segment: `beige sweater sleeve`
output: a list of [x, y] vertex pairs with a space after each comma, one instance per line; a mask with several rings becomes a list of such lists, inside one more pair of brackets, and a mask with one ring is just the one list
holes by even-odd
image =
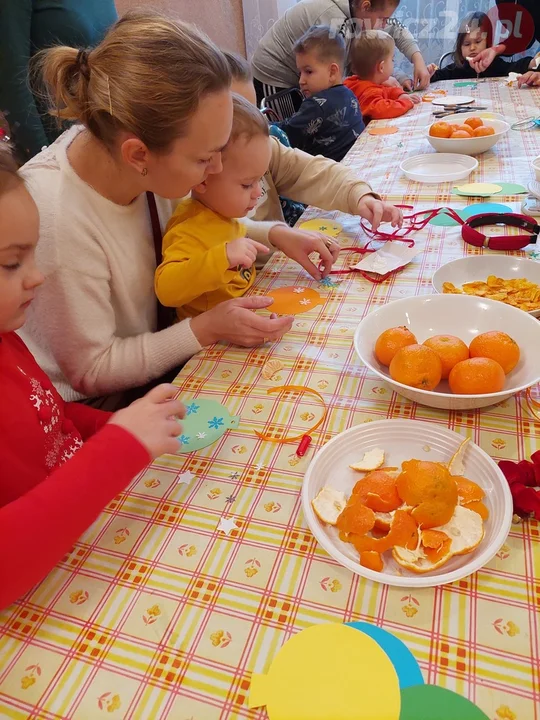
[[270, 170], [278, 194], [296, 201], [315, 206], [328, 211], [336, 210], [351, 214], [357, 214], [358, 201], [364, 196], [370, 194], [377, 196], [366, 182], [359, 180], [356, 174], [346, 167], [322, 156], [312, 156], [300, 150], [285, 147], [276, 139], [272, 137], [272, 154]]
[[241, 221], [244, 225], [246, 229], [246, 236], [255, 241], [265, 245], [271, 249], [275, 249], [269, 239], [269, 233], [275, 226], [284, 223], [277, 221], [258, 221], [244, 217]]

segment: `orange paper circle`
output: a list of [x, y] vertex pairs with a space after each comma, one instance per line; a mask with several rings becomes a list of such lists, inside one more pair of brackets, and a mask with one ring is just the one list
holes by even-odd
[[267, 308], [268, 311], [281, 315], [294, 315], [304, 313], [318, 306], [323, 305], [325, 301], [318, 292], [310, 288], [299, 286], [292, 286], [275, 289], [268, 294], [274, 301], [272, 305]]
[[369, 128], [367, 133], [374, 136], [378, 136], [389, 135], [394, 134], [398, 132], [398, 127], [394, 126], [390, 126], [386, 127]]

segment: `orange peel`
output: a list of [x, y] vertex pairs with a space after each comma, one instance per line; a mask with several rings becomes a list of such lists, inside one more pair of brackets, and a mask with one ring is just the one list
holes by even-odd
[[484, 490], [478, 485], [472, 481], [462, 476], [456, 476], [455, 479], [457, 486], [460, 504], [467, 505], [472, 502], [481, 502], [485, 496]]
[[384, 513], [391, 512], [398, 509], [402, 505], [402, 501], [398, 493], [396, 486], [396, 479], [392, 478], [389, 474], [381, 470], [375, 470], [356, 483], [353, 490], [353, 495], [357, 496], [363, 504], [375, 511]]
[[412, 547], [416, 547], [418, 540], [418, 527], [416, 523], [409, 513], [402, 510], [396, 510], [390, 529], [387, 535], [379, 539], [355, 534], [351, 536], [350, 541], [359, 553], [367, 551], [374, 551], [382, 554], [395, 546]]
[[384, 565], [383, 560], [381, 554], [375, 551], [365, 551], [360, 554], [360, 563], [362, 566], [377, 572], [382, 572]]
[[337, 520], [336, 525], [339, 531], [362, 536], [372, 530], [375, 524], [375, 517], [374, 512], [359, 501], [355, 496], [351, 496], [345, 508]]

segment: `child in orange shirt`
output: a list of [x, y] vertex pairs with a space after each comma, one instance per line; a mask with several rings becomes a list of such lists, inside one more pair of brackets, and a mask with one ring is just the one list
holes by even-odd
[[393, 59], [395, 50], [395, 42], [389, 34], [380, 30], [371, 30], [362, 33], [354, 40], [351, 49], [350, 60], [354, 75], [346, 79], [344, 84], [353, 91], [359, 101], [362, 114], [366, 122], [371, 119], [387, 119], [399, 117], [413, 108], [420, 100], [417, 96], [405, 94], [402, 88], [390, 87], [382, 85], [393, 75], [394, 65]]

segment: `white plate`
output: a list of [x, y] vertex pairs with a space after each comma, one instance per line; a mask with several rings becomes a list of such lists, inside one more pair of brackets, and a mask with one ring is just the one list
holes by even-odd
[[421, 183], [434, 184], [445, 182], [452, 182], [468, 178], [473, 171], [477, 169], [479, 162], [474, 158], [466, 155], [451, 153], [430, 153], [411, 157], [401, 163], [400, 168], [405, 175], [410, 179]]
[[[448, 282], [453, 283], [457, 288], [461, 288], [465, 283], [477, 281], [486, 281], [490, 274], [505, 279], [511, 279], [524, 278], [540, 286], [540, 263], [525, 258], [503, 255], [482, 255], [480, 256], [470, 256], [452, 261], [440, 267], [435, 273], [432, 279], [433, 288], [439, 293], [443, 294], [443, 283]], [[535, 317], [540, 317], [540, 309], [527, 313]]]
[[[434, 137], [429, 134], [431, 126], [426, 129], [425, 135], [432, 147], [439, 153], [458, 153], [468, 155], [478, 155], [487, 151], [496, 145], [501, 139], [507, 135], [510, 130], [510, 125], [503, 120], [495, 119], [485, 119], [483, 124], [494, 128], [495, 134], [487, 136], [466, 138], [444, 138]], [[466, 113], [451, 116], [441, 119], [442, 122], [448, 122], [452, 124], [456, 122], [463, 124], [468, 117], [479, 117], [473, 113]]]
[[439, 105], [451, 107], [452, 106], [457, 106], [466, 105], [470, 104], [475, 103], [475, 98], [471, 96], [451, 95], [437, 97], [432, 101], [432, 105]]
[[[500, 302], [467, 295], [433, 295], [408, 297], [386, 304], [369, 313], [361, 322], [356, 331], [354, 341], [356, 351], [361, 361], [396, 392], [413, 401], [426, 406], [448, 410], [467, 410], [486, 407], [505, 401], [518, 392], [536, 384], [540, 381], [540, 323], [529, 314]], [[460, 395], [450, 393], [447, 381], [443, 381], [435, 392], [409, 387], [393, 380], [389, 375], [388, 368], [380, 365], [374, 354], [374, 348], [377, 338], [385, 329], [406, 325], [414, 334], [420, 344], [433, 335], [447, 334], [459, 337], [468, 345], [479, 334], [493, 330], [499, 330], [507, 333], [520, 345], [521, 359], [515, 369], [506, 376], [506, 383], [502, 392], [479, 395]]]
[[532, 180], [528, 185], [528, 189], [531, 194], [537, 198], [540, 199], [540, 182], [536, 180]]
[[310, 529], [324, 550], [341, 565], [365, 578], [388, 585], [413, 588], [437, 586], [457, 581], [477, 571], [492, 560], [507, 538], [512, 522], [512, 499], [507, 481], [493, 460], [481, 449], [471, 441], [465, 455], [465, 476], [480, 485], [486, 493], [485, 503], [491, 515], [485, 523], [485, 537], [477, 549], [468, 555], [453, 558], [444, 566], [430, 573], [419, 575], [400, 567], [393, 559], [390, 552], [384, 555], [385, 565], [384, 571], [380, 573], [364, 568], [359, 563], [358, 554], [353, 545], [340, 541], [337, 530], [321, 523], [314, 513], [311, 502], [324, 486], [330, 486], [349, 495], [356, 481], [364, 476], [351, 470], [348, 466], [362, 458], [363, 453], [377, 447], [385, 449], [385, 465], [399, 467], [403, 461], [413, 459], [448, 462], [464, 438], [440, 425], [409, 420], [383, 420], [354, 427], [334, 438], [316, 454], [305, 475], [302, 491], [303, 510]]

